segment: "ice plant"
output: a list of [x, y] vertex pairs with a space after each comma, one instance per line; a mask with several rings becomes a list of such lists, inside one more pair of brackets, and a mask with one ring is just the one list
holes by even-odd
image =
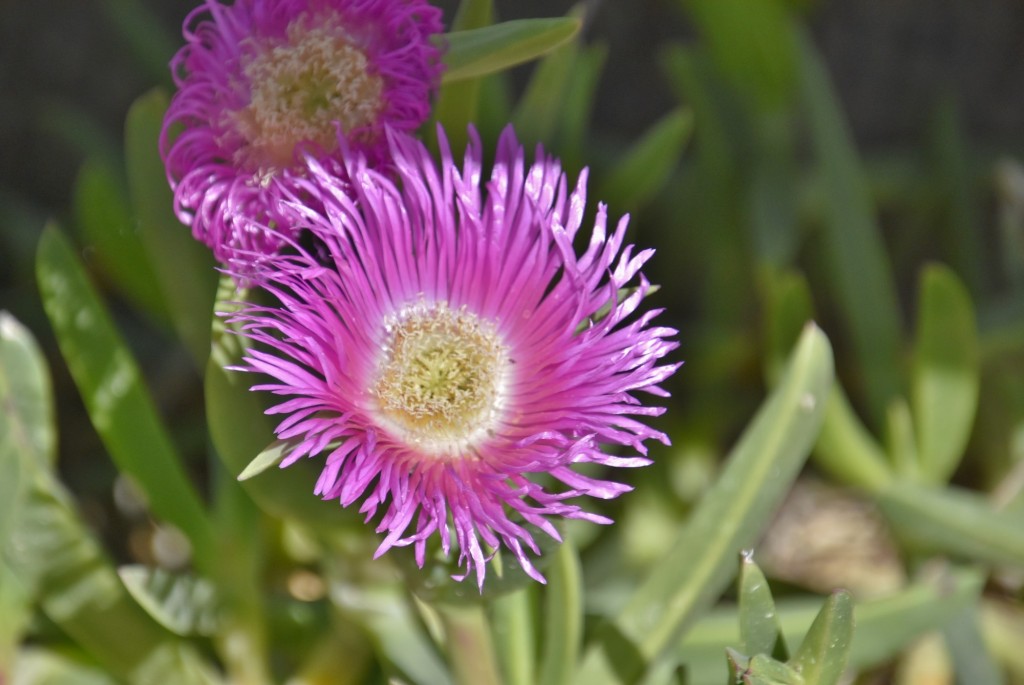
[[[283, 416], [275, 432], [293, 443], [282, 467], [306, 456], [328, 453], [315, 493], [348, 506], [359, 501], [368, 521], [383, 507], [377, 531], [385, 534], [376, 555], [396, 546], [413, 545], [417, 562], [423, 565], [429, 540], [436, 532], [445, 555], [457, 543], [460, 564], [483, 585], [488, 554], [504, 545], [532, 577], [544, 581], [526, 552], [540, 553], [527, 523], [558, 540], [552, 517], [611, 522], [568, 500], [582, 496], [613, 499], [631, 487], [575, 472], [577, 463], [631, 468], [648, 464], [645, 440], [668, 440], [641, 420], [664, 410], [640, 404], [638, 391], [665, 396], [659, 385], [678, 368], [661, 360], [675, 346], [673, 329], [651, 325], [657, 311], [636, 314], [650, 285], [639, 271], [654, 251], [623, 247], [628, 216], [607, 232], [606, 208], [599, 204], [586, 251], [577, 256], [572, 245], [586, 214], [586, 172], [570, 193], [559, 163], [539, 151], [529, 167], [511, 128], [500, 139], [489, 181], [483, 183], [480, 145], [474, 134], [461, 169], [453, 161], [442, 133], [440, 170], [421, 143], [403, 134], [388, 134], [398, 174], [395, 182], [359, 161], [346, 160], [351, 189], [312, 158], [296, 198], [317, 196], [319, 203], [288, 202], [295, 227], [311, 231], [320, 243], [315, 255], [295, 246], [265, 263], [264, 286], [276, 300], [273, 306], [249, 304], [231, 318], [237, 329], [255, 342], [238, 368], [270, 377], [253, 388], [287, 397], [269, 411]], [[530, 478], [534, 473], [551, 476], [552, 490]]]
[[205, 0], [184, 21], [185, 44], [172, 60], [171, 69], [178, 88], [166, 113], [160, 144], [178, 216], [222, 263], [241, 252], [271, 255], [284, 237], [273, 231], [247, 231], [237, 216], [258, 217], [264, 224], [282, 226], [274, 210], [278, 200], [303, 172], [302, 155], [314, 154], [326, 168], [341, 170], [342, 149], [363, 154], [373, 164], [386, 163], [385, 126], [398, 130], [415, 130], [429, 114], [430, 98], [440, 79], [440, 52], [431, 40], [441, 32], [440, 12], [423, 0], [237, 0], [229, 6], [217, 0]]

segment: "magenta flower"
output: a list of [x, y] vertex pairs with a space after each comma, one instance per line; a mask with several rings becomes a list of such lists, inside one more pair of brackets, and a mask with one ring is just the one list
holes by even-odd
[[327, 169], [340, 170], [343, 149], [366, 156], [372, 165], [386, 164], [385, 126], [406, 132], [416, 129], [429, 115], [430, 99], [440, 80], [440, 52], [430, 40], [441, 32], [440, 11], [423, 0], [237, 0], [230, 7], [217, 0], [207, 0], [184, 20], [185, 44], [170, 63], [178, 89], [165, 116], [160, 147], [174, 195], [175, 211], [182, 222], [191, 225], [195, 237], [210, 247], [219, 261], [225, 262], [240, 252], [270, 254], [277, 250], [283, 237], [275, 231], [249, 231], [239, 215], [282, 228], [275, 209], [281, 196], [294, 192], [296, 177], [303, 173], [302, 154], [313, 154]]
[[[571, 193], [558, 163], [538, 149], [536, 162], [525, 169], [522, 149], [509, 128], [501, 138], [490, 179], [482, 185], [480, 145], [474, 133], [461, 170], [454, 164], [443, 135], [440, 171], [420, 142], [400, 134], [389, 134], [398, 183], [358, 162], [346, 161], [350, 188], [313, 159], [298, 195], [322, 198], [315, 208], [293, 200], [294, 226], [312, 231], [320, 243], [316, 256], [297, 248], [266, 261], [262, 282], [280, 306], [249, 305], [230, 319], [256, 343], [238, 369], [265, 374], [273, 380], [253, 386], [287, 398], [268, 412], [284, 416], [275, 432], [294, 445], [281, 465], [325, 452], [327, 461], [314, 491], [347, 507], [360, 500], [368, 522], [383, 507], [377, 531], [385, 534], [376, 556], [395, 546], [413, 545], [417, 562], [423, 566], [428, 541], [436, 532], [445, 555], [457, 543], [460, 566], [475, 574], [482, 589], [488, 554], [504, 545], [532, 577], [544, 582], [525, 552], [540, 553], [527, 523], [558, 539], [551, 517], [611, 522], [567, 500], [585, 495], [607, 500], [630, 490], [629, 486], [576, 473], [576, 463], [631, 468], [648, 464], [645, 440], [669, 441], [641, 420], [664, 410], [641, 405], [636, 392], [667, 396], [659, 386], [679, 365], [660, 362], [675, 346], [673, 329], [651, 325], [657, 310], [633, 317], [650, 286], [639, 270], [654, 251], [623, 247], [628, 218], [606, 232], [606, 207], [599, 205], [586, 252], [578, 257], [572, 246], [585, 214], [585, 172]], [[565, 485], [554, 491], [530, 478], [536, 473]], [[612, 456], [606, 448], [627, 447], [634, 455]]]

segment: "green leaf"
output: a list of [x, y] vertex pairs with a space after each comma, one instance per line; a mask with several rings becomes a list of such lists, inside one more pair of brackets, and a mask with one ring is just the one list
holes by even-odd
[[209, 581], [190, 574], [174, 573], [161, 569], [154, 569], [140, 565], [119, 567], [118, 573], [127, 590], [139, 605], [158, 623], [179, 636], [212, 635], [217, 630], [220, 622], [220, 609], [216, 589]]
[[527, 585], [520, 589], [494, 598], [490, 603], [490, 621], [494, 640], [494, 644], [505, 685], [536, 685], [537, 679], [536, 646], [539, 640], [535, 624], [534, 607], [537, 591], [536, 585]]
[[[481, 77], [476, 77], [445, 83], [440, 88], [433, 111], [434, 120], [442, 125], [454, 154], [458, 157], [468, 142], [468, 125], [476, 123], [481, 89]], [[459, 9], [452, 23], [452, 31], [459, 31], [483, 28], [491, 24], [493, 19], [493, 0], [465, 0], [460, 3]], [[436, 143], [434, 127], [428, 127], [426, 132], [429, 139]]]
[[96, 162], [86, 162], [79, 172], [73, 194], [76, 222], [84, 240], [95, 247], [98, 260], [104, 271], [114, 282], [124, 296], [147, 313], [162, 321], [167, 318], [167, 311], [146, 252], [134, 227], [122, 183], [110, 168]]
[[22, 585], [32, 588], [43, 610], [54, 623], [114, 675], [126, 677], [169, 639], [170, 635], [154, 622], [130, 599], [100, 548], [71, 507], [68, 493], [46, 473], [38, 473], [18, 518], [18, 524], [6, 544], [5, 556]]
[[[835, 383], [829, 397], [821, 432], [813, 454], [816, 465], [842, 483], [871, 490], [878, 490], [892, 479], [885, 453], [857, 417], [839, 384]], [[804, 323], [813, 317], [812, 297], [806, 280], [799, 272], [767, 266], [760, 271], [759, 280], [763, 293], [765, 316], [765, 335], [767, 351], [766, 374], [769, 383], [773, 386], [783, 359], [784, 351], [790, 349]]]
[[913, 421], [908, 403], [901, 397], [893, 399], [887, 412], [886, 431], [886, 443], [891, 462], [896, 473], [909, 480], [917, 480], [920, 472], [917, 441], [914, 434]]
[[22, 685], [116, 685], [116, 681], [111, 677], [100, 670], [75, 661], [57, 652], [29, 646], [19, 652], [13, 670], [0, 672], [11, 673], [11, 684]]
[[849, 655], [853, 633], [853, 605], [851, 595], [843, 589], [833, 593], [828, 599], [811, 626], [806, 637], [794, 656], [792, 664], [795, 668], [807, 681], [816, 685], [836, 685], [843, 674]]
[[882, 426], [891, 399], [900, 395], [902, 325], [896, 290], [880, 230], [875, 219], [866, 179], [823, 62], [806, 35], [802, 39], [801, 77], [802, 97], [807, 113], [811, 138], [826, 191], [826, 216], [823, 227], [827, 272], [832, 278], [831, 288], [840, 305], [840, 312], [846, 333], [852, 341], [852, 350], [868, 401], [868, 407], [875, 426]]
[[730, 583], [736, 571], [736, 551], [751, 546], [789, 489], [817, 436], [833, 375], [833, 357], [827, 338], [816, 326], [807, 325], [777, 388], [773, 391], [734, 447], [717, 482], [699, 503], [672, 550], [639, 587], [612, 626], [605, 630], [600, 643], [606, 652], [602, 654], [596, 646], [589, 650], [574, 682], [587, 683], [608, 680], [613, 669], [621, 680], [631, 681], [678, 642], [681, 635]]
[[[858, 603], [854, 608], [855, 630], [848, 664], [851, 669], [862, 670], [876, 667], [889, 661], [922, 635], [941, 628], [966, 607], [977, 601], [984, 578], [976, 571], [963, 570], [943, 571], [915, 582], [905, 589], [889, 597]], [[722, 653], [728, 646], [738, 644], [740, 637], [735, 607], [719, 606], [701, 618], [680, 643], [675, 653], [676, 662], [687, 664], [693, 683], [720, 682], [723, 674]], [[794, 598], [778, 601], [777, 614], [788, 644], [801, 644], [820, 607], [819, 599]]]
[[977, 333], [969, 295], [953, 272], [941, 265], [930, 265], [922, 273], [918, 309], [918, 317], [911, 373], [911, 394], [922, 475], [928, 483], [943, 483], [950, 477], [961, 459], [969, 437], [978, 401], [980, 371]]
[[599, 82], [608, 54], [608, 47], [603, 44], [590, 44], [578, 46], [571, 79], [566, 90], [561, 96], [561, 110], [555, 143], [564, 168], [569, 173], [590, 163], [590, 152], [586, 147], [593, 141], [589, 134], [591, 117], [594, 107]]
[[173, 198], [158, 151], [158, 143], [168, 99], [162, 91], [154, 90], [136, 100], [128, 112], [125, 133], [126, 162], [133, 213], [138, 223], [139, 237], [146, 250], [175, 329], [191, 354], [199, 371], [204, 368], [210, 349], [210, 318], [216, 290], [217, 277], [211, 252], [192, 237], [190, 229], [179, 222], [173, 212]]
[[521, 144], [529, 148], [541, 142], [549, 147], [560, 122], [565, 94], [572, 82], [580, 46], [578, 41], [574, 40], [566, 43], [546, 56], [534, 69], [511, 118]]
[[1006, 682], [985, 641], [980, 629], [978, 606], [972, 606], [962, 611], [947, 624], [943, 632], [956, 672], [956, 682], [974, 685], [1002, 685]]
[[37, 259], [38, 282], [44, 306], [58, 341], [62, 353], [96, 430], [118, 468], [135, 480], [145, 494], [150, 507], [157, 516], [177, 526], [190, 539], [197, 563], [215, 559], [212, 529], [203, 505], [190, 481], [145, 387], [135, 362], [118, 333], [68, 241], [56, 227], [45, 229], [39, 245]]
[[767, 580], [762, 572], [753, 560], [752, 554], [743, 553], [741, 558], [738, 595], [740, 634], [742, 649], [746, 654], [755, 655], [762, 654], [771, 656], [784, 661], [788, 658], [784, 637], [778, 622], [775, 605]]
[[768, 108], [782, 105], [790, 96], [793, 90], [798, 55], [793, 27], [782, 5], [775, 0], [682, 0], [681, 4], [693, 18], [709, 43], [712, 54], [724, 73], [739, 91], [750, 95], [755, 104]]
[[842, 483], [875, 492], [884, 488], [892, 481], [893, 475], [884, 451], [856, 415], [840, 385], [836, 382], [831, 390], [820, 435], [813, 454], [815, 465]]
[[[228, 331], [222, 319], [214, 317], [212, 329], [212, 346], [204, 380], [206, 415], [211, 440], [219, 457], [232, 477], [238, 477], [262, 454], [279, 444], [275, 441], [272, 420], [265, 415], [264, 394], [250, 391], [250, 387], [255, 381], [252, 374], [226, 370], [226, 366], [240, 363], [246, 339]], [[318, 460], [303, 459], [285, 469], [260, 469], [259, 473], [249, 473], [242, 484], [246, 492], [267, 512], [277, 517], [294, 517], [315, 528], [322, 529], [350, 525], [359, 521], [359, 517], [342, 508], [335, 502], [324, 502], [313, 494], [322, 463]], [[244, 300], [247, 293], [236, 291], [232, 280], [226, 276], [221, 279], [218, 295], [217, 312], [228, 312], [238, 307], [235, 300]]]
[[582, 22], [576, 17], [529, 19], [515, 20], [480, 28], [446, 33], [447, 48], [444, 59], [446, 68], [441, 81], [445, 83], [492, 74], [539, 57], [557, 48], [572, 39], [578, 33]]
[[554, 560], [548, 571], [549, 581], [545, 595], [544, 626], [541, 668], [537, 684], [542, 685], [560, 685], [571, 682], [576, 669], [583, 636], [583, 603], [582, 570], [577, 552], [570, 540], [566, 539], [556, 552]]
[[0, 472], [3, 476], [0, 480], [0, 540], [6, 539], [14, 524], [33, 466], [48, 467], [54, 462], [56, 439], [54, 423], [52, 389], [45, 360], [38, 345], [28, 330], [6, 311], [0, 311]]
[[689, 109], [677, 108], [658, 121], [624, 154], [604, 181], [600, 195], [610, 206], [618, 211], [635, 211], [645, 206], [666, 184], [677, 165], [693, 129], [693, 114]]
[[16, 654], [33, 617], [33, 598], [3, 558], [3, 551], [0, 547], [0, 674], [12, 673], [12, 664], [17, 660]]
[[941, 489], [907, 482], [898, 482], [878, 495], [878, 503], [883, 513], [901, 539], [918, 551], [944, 553], [967, 559], [996, 564], [1009, 564], [1024, 568], [1024, 511], [996, 511], [984, 497], [968, 490], [950, 487]]
[[453, 678], [424, 633], [419, 627], [407, 600], [407, 593], [397, 586], [389, 588], [367, 585], [358, 592], [344, 590], [337, 592], [335, 600], [345, 619], [357, 623], [368, 633], [380, 660], [407, 675], [406, 681], [418, 685], [453, 685]]
[[[806, 682], [799, 672], [788, 665], [763, 654], [759, 654], [752, 657], [737, 682], [746, 685], [802, 685]], [[816, 681], [810, 681], [816, 685]]]

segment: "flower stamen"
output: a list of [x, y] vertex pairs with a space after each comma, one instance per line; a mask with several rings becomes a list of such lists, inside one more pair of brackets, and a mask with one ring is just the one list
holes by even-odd
[[380, 359], [378, 377], [371, 391], [387, 426], [405, 440], [414, 443], [424, 453], [453, 456], [467, 453], [467, 448], [491, 432], [500, 413], [509, 365], [508, 352], [494, 326], [465, 309], [451, 310], [444, 301], [428, 305], [421, 302], [407, 307], [386, 321], [387, 340]]
[[251, 97], [249, 105], [233, 114], [237, 129], [249, 143], [240, 152], [243, 158], [235, 161], [257, 168], [293, 166], [296, 144], [303, 142], [313, 142], [329, 153], [337, 148], [337, 123], [344, 134], [372, 124], [384, 106], [382, 77], [370, 71], [368, 57], [341, 28], [337, 17], [319, 17], [311, 22], [306, 14], [287, 26], [287, 42], [261, 46], [243, 66], [243, 73], [251, 85]]

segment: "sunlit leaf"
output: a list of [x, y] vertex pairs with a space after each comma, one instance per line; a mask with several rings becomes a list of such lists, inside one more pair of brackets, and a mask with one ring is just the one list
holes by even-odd
[[817, 436], [833, 374], [832, 351], [827, 339], [816, 326], [807, 326], [778, 385], [741, 436], [719, 478], [693, 512], [674, 547], [643, 582], [614, 623], [605, 632], [599, 644], [589, 650], [574, 682], [589, 683], [614, 677], [632, 680], [675, 645], [683, 633], [731, 582], [737, 569], [736, 552], [752, 545], [788, 491]]
[[11, 674], [11, 685], [116, 685], [116, 680], [93, 666], [81, 663], [57, 652], [34, 647], [26, 647], [18, 653], [14, 668], [8, 671], [0, 670]]
[[28, 330], [6, 311], [0, 311], [0, 472], [3, 476], [0, 480], [0, 540], [6, 539], [13, 525], [34, 464], [43, 467], [53, 464], [55, 453], [55, 429], [52, 411], [52, 390], [46, 362], [38, 345]]
[[551, 51], [573, 38], [580, 29], [581, 21], [573, 17], [514, 20], [476, 29], [448, 33], [444, 38], [447, 45], [444, 60], [446, 67], [443, 77], [444, 83], [491, 74], [534, 59]]
[[198, 562], [213, 559], [213, 535], [205, 509], [187, 475], [183, 465], [143, 383], [139, 369], [67, 240], [56, 227], [50, 226], [40, 240], [37, 258], [38, 283], [44, 306], [69, 369], [95, 428], [112, 458], [122, 472], [132, 477], [145, 494], [149, 506], [156, 515], [180, 528], [190, 540]]
[[219, 604], [215, 587], [208, 581], [190, 574], [174, 573], [161, 569], [154, 569], [139, 565], [119, 567], [118, 572], [123, 583], [136, 602], [155, 620], [169, 630], [181, 636], [202, 635], [213, 635], [219, 624]]
[[853, 600], [848, 592], [840, 590], [830, 596], [812, 624], [802, 643], [794, 655], [792, 665], [807, 681], [816, 685], [836, 685], [843, 674], [849, 655], [853, 633]]

